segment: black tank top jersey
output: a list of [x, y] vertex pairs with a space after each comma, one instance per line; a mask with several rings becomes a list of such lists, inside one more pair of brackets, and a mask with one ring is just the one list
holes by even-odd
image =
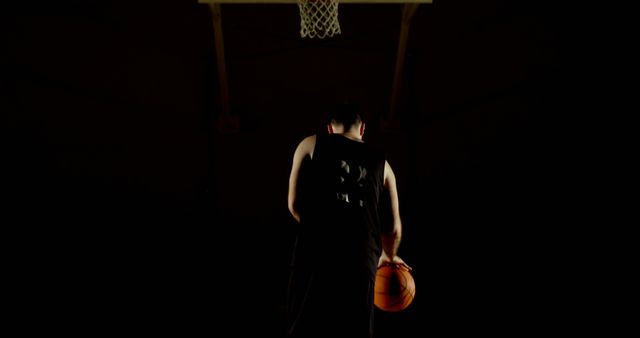
[[374, 280], [377, 263], [381, 248], [379, 206], [383, 190], [385, 157], [385, 153], [368, 144], [350, 139], [337, 133], [332, 135], [318, 135], [312, 160], [308, 164], [308, 169], [304, 205], [301, 211], [301, 231], [298, 245], [305, 247], [306, 253], [298, 252], [298, 264], [308, 258], [308, 263], [322, 263], [334, 259], [340, 262], [352, 272], [365, 273]]

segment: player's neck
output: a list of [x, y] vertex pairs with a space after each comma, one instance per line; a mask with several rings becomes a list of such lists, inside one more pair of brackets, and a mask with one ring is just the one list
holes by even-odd
[[352, 140], [359, 142], [365, 142], [362, 140], [362, 136], [358, 133], [349, 131], [351, 132], [340, 133], [336, 133]]

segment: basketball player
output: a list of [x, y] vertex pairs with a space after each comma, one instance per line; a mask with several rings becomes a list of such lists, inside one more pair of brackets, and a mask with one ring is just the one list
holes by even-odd
[[[294, 154], [289, 183], [288, 206], [293, 217], [299, 224], [292, 260], [287, 299], [288, 311], [288, 337], [330, 337], [371, 338], [373, 333], [373, 303], [376, 268], [383, 264], [398, 264], [409, 268], [397, 254], [402, 232], [395, 176], [383, 152], [363, 141], [365, 125], [357, 108], [353, 105], [337, 105], [330, 113], [326, 134], [320, 133], [307, 137], [299, 143]], [[390, 207], [391, 222], [382, 225], [380, 207]]]

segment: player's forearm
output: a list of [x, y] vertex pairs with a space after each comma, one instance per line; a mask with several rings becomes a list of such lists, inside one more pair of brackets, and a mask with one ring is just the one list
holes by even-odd
[[402, 235], [401, 232], [400, 227], [394, 227], [394, 230], [390, 232], [383, 232], [381, 238], [383, 254], [387, 256], [390, 260], [397, 255], [398, 250], [401, 240]]

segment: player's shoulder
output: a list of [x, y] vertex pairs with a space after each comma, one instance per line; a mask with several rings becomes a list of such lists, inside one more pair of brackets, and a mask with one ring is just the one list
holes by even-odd
[[315, 147], [316, 141], [316, 135], [314, 134], [306, 137], [300, 141], [297, 147], [296, 151], [301, 154], [305, 155], [309, 154], [312, 155]]
[[308, 136], [303, 139], [302, 140], [299, 145], [302, 147], [307, 147], [315, 145], [317, 137], [316, 133]]

